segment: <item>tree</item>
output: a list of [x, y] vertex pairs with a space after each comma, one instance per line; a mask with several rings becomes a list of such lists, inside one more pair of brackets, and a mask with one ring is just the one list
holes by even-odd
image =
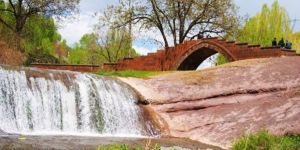
[[133, 48], [131, 46], [131, 38], [129, 38], [130, 35], [124, 30], [119, 30], [111, 29], [105, 35], [101, 36], [95, 33], [88, 34], [84, 35], [72, 50], [70, 50], [69, 58], [69, 63], [76, 64], [93, 64], [114, 63], [116, 62], [120, 59], [127, 57], [129, 51], [130, 56], [137, 56], [137, 54]]
[[100, 48], [98, 44], [98, 35], [93, 33], [91, 34], [86, 34], [82, 36], [78, 44], [77, 42], [76, 45], [73, 50], [70, 51], [69, 62], [75, 64], [94, 64], [92, 65], [98, 64], [102, 64], [104, 60], [102, 58], [100, 54]]
[[101, 51], [100, 54], [105, 58], [106, 62], [112, 63], [116, 62], [120, 59], [130, 56], [133, 57], [137, 56], [137, 54], [133, 48], [131, 42], [132, 44], [131, 36], [126, 30], [114, 29], [110, 29], [106, 35], [101, 37], [99, 37], [99, 43]]
[[[9, 29], [13, 31], [15, 35], [16, 44], [16, 48], [22, 51], [24, 51], [21, 47], [21, 42], [22, 32], [26, 23], [28, 20], [30, 18], [37, 15], [49, 16], [53, 16], [64, 17], [70, 15], [76, 8], [76, 6], [79, 2], [79, 0], [7, 0], [7, 2], [0, 0], [0, 5], [3, 7], [0, 7], [0, 23], [7, 27]], [[7, 20], [7, 16], [9, 16], [8, 18], [13, 19], [11, 20]]]
[[[61, 35], [58, 33], [57, 28], [54, 22], [53, 18], [39, 15], [36, 15], [29, 18], [24, 27], [22, 34], [22, 39], [21, 46], [23, 50], [27, 53], [28, 59], [27, 64], [36, 63], [62, 63], [66, 62], [65, 59], [68, 49], [65, 42], [61, 39]], [[11, 39], [14, 35], [13, 31], [8, 29], [5, 25], [0, 24], [0, 40], [6, 43], [7, 46], [11, 48], [15, 48], [15, 41]], [[8, 18], [10, 16], [3, 16]]]
[[178, 44], [189, 38], [194, 38], [199, 35], [208, 34], [218, 34], [229, 33], [238, 25], [238, 19], [236, 13], [236, 8], [232, 0], [121, 0], [126, 2], [131, 1], [134, 7], [130, 9], [124, 9], [123, 5], [109, 7], [105, 12], [113, 12], [117, 19], [115, 20], [107, 19], [116, 27], [122, 27], [131, 24], [140, 25], [140, 28], [147, 29], [154, 28], [158, 30], [163, 38], [165, 47], [168, 48], [170, 44], [167, 37], [171, 37], [174, 45]]
[[300, 37], [296, 34], [292, 32], [292, 30], [290, 20], [291, 20], [287, 12], [284, 8], [279, 5], [278, 1], [275, 1], [272, 5], [271, 9], [270, 7], [269, 9], [268, 5], [264, 4], [260, 13], [246, 21], [245, 25], [244, 26], [239, 32], [237, 38], [238, 42], [247, 42], [253, 44], [259, 44], [265, 46], [270, 46], [273, 39], [275, 37], [278, 39], [283, 38], [292, 41], [294, 48], [299, 49]]
[[58, 33], [57, 28], [55, 24], [53, 19], [49, 17], [39, 16], [40, 15], [36, 16], [32, 16], [27, 22], [24, 27], [24, 31], [22, 32], [23, 36], [23, 40], [22, 44], [23, 50], [27, 53], [45, 53], [53, 55], [55, 55], [55, 45], [61, 42], [61, 35]]
[[100, 48], [98, 44], [98, 35], [93, 33], [91, 34], [87, 34], [82, 37], [80, 41], [81, 46], [88, 51], [87, 54], [87, 60], [89, 64], [101, 64], [103, 60], [101, 60], [100, 49]]

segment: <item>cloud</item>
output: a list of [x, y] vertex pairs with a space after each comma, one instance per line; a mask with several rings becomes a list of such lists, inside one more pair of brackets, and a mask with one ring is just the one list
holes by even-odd
[[58, 30], [64, 39], [66, 39], [69, 46], [73, 46], [76, 42], [78, 42], [83, 35], [92, 32], [95, 24], [99, 21], [97, 16], [95, 16], [95, 13], [99, 13], [102, 10], [109, 5], [117, 2], [117, 0], [101, 1], [103, 0], [82, 0], [79, 5], [80, 12], [78, 16], [77, 15], [75, 19], [67, 19], [62, 21], [62, 23], [58, 23], [60, 27]]
[[68, 45], [72, 46], [74, 43], [79, 41], [80, 39], [84, 34], [92, 32], [93, 28], [93, 26], [97, 23], [97, 19], [95, 19], [91, 16], [94, 14], [80, 14], [79, 17], [74, 20], [71, 21], [69, 20], [66, 21], [59, 26], [61, 26], [58, 30], [61, 34], [63, 38], [67, 40]]
[[133, 45], [133, 47], [137, 52], [138, 53], [142, 55], [147, 55], [147, 53], [154, 52], [157, 50], [154, 48], [145, 47], [141, 46]]

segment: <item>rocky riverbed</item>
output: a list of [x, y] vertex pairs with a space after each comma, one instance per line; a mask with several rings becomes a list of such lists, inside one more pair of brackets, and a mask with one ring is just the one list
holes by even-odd
[[165, 136], [188, 138], [193, 140], [227, 149], [229, 149], [233, 141], [246, 133], [258, 131], [262, 129], [266, 129], [275, 134], [280, 135], [289, 133], [300, 134], [300, 57], [284, 57], [280, 58], [256, 59], [236, 62], [218, 67], [200, 71], [174, 73], [155, 77], [149, 79], [121, 78], [124, 81], [136, 89], [142, 96], [142, 104], [148, 110], [152, 117], [157, 122], [157, 126], [163, 130]]

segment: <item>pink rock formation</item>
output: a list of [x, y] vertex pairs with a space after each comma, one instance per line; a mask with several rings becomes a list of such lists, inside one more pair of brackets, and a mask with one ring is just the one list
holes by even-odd
[[122, 80], [128, 83], [143, 95], [144, 99], [151, 103], [148, 107], [157, 120], [162, 129], [165, 129], [165, 135], [175, 137], [184, 137], [204, 143], [220, 147], [224, 149], [229, 149], [233, 141], [246, 133], [258, 131], [262, 129], [267, 129], [272, 133], [280, 135], [288, 133], [300, 134], [300, 57], [284, 57], [280, 58], [258, 59], [236, 62], [207, 70], [191, 72], [180, 72], [154, 77], [148, 80], [129, 78], [122, 78]]

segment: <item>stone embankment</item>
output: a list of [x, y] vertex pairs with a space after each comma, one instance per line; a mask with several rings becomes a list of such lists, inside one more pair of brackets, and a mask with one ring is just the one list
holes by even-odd
[[256, 59], [236, 62], [221, 66], [201, 71], [173, 73], [148, 79], [120, 78], [124, 81], [132, 86], [142, 95], [144, 100], [142, 103], [151, 113], [152, 117], [163, 131], [165, 136], [180, 137], [187, 138], [211, 145], [220, 147], [224, 149], [229, 149], [233, 142], [245, 133], [254, 132], [264, 129], [268, 130], [272, 133], [279, 135], [288, 134], [286, 133], [300, 134], [300, 57], [282, 57], [280, 58]]

